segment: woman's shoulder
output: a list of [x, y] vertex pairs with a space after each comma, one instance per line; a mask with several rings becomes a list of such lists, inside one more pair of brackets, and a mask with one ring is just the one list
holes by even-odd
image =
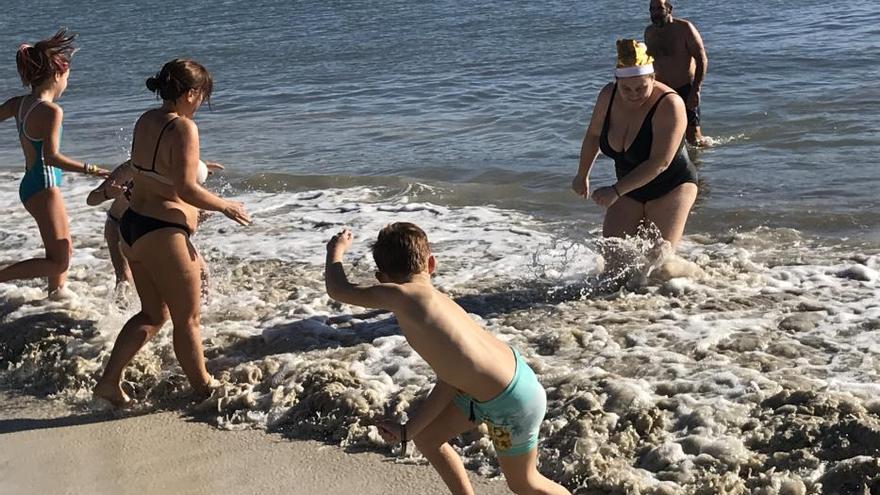
[[[34, 113], [38, 113], [41, 117], [50, 119], [63, 117], [63, 110], [61, 106], [55, 102], [52, 101], [42, 100], [39, 105], [34, 106]], [[27, 107], [24, 110], [25, 113], [27, 111]], [[23, 101], [21, 102], [27, 104], [27, 103]]]
[[167, 132], [170, 134], [176, 135], [179, 139], [189, 139], [198, 135], [198, 129], [196, 123], [191, 119], [181, 116], [182, 117], [175, 118], [169, 122]]
[[64, 113], [62, 107], [53, 101], [42, 100], [37, 103], [30, 103], [22, 97], [20, 101], [20, 105], [25, 105], [24, 108], [17, 108], [21, 117], [27, 116], [29, 128], [37, 135], [48, 132], [52, 128], [62, 125]]
[[663, 84], [663, 88], [657, 88], [657, 93], [655, 105], [655, 115], [665, 116], [662, 118], [672, 118], [678, 113], [683, 120], [685, 117], [685, 103], [678, 93]]
[[167, 113], [158, 108], [154, 108], [143, 113], [135, 123], [135, 133], [140, 128], [144, 127], [153, 128], [157, 131], [162, 128], [166, 128], [166, 134], [188, 133], [197, 129], [195, 122], [188, 118], [181, 116], [177, 116], [169, 118]]
[[158, 120], [158, 117], [162, 114], [158, 108], [150, 108], [142, 113], [136, 122], [135, 126], [146, 124]]
[[614, 90], [615, 86], [615, 82], [608, 82], [599, 92], [597, 98], [597, 105], [607, 105], [610, 99], [611, 95]]
[[594, 107], [594, 112], [601, 112], [601, 115], [605, 113], [609, 107], [611, 100], [612, 95], [616, 84], [612, 82], [607, 84], [600, 90], [598, 95]]
[[679, 104], [684, 106], [684, 102], [680, 95], [673, 89], [665, 84], [657, 82], [655, 88], [655, 92], [657, 100], [657, 105], [658, 111], [663, 108], [671, 108]]

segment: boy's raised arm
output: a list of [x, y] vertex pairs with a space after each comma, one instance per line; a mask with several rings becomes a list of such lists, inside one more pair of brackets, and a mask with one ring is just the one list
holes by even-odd
[[342, 259], [345, 252], [352, 244], [352, 233], [347, 228], [330, 239], [327, 245], [327, 255], [325, 269], [325, 285], [328, 295], [335, 300], [350, 304], [368, 308], [378, 308], [392, 311], [399, 306], [404, 294], [398, 285], [392, 284], [379, 284], [368, 286], [361, 286], [353, 284], [348, 280], [342, 263]]

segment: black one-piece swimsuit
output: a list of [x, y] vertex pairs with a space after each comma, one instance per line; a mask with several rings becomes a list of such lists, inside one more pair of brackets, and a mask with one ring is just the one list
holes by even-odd
[[[605, 117], [600, 140], [600, 150], [607, 156], [614, 160], [616, 175], [619, 180], [649, 158], [653, 139], [652, 120], [657, 107], [662, 99], [675, 92], [668, 92], [663, 94], [648, 112], [636, 137], [628, 149], [621, 152], [614, 150], [608, 142], [608, 131], [612, 106], [617, 89], [615, 84]], [[626, 194], [634, 200], [644, 203], [662, 197], [680, 185], [689, 182], [697, 184], [697, 170], [686, 154], [684, 139], [668, 167], [649, 183]]]

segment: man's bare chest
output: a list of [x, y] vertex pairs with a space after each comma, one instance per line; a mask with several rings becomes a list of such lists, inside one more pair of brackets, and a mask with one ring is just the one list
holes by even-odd
[[671, 31], [669, 32], [655, 33], [650, 41], [650, 51], [655, 58], [676, 57], [686, 53], [686, 47], [683, 38], [677, 32]]

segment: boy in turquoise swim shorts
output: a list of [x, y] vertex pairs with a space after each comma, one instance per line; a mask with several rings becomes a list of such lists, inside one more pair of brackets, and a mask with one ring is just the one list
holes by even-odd
[[473, 490], [461, 459], [448, 443], [449, 439], [474, 428], [481, 422], [487, 423], [501, 468], [512, 491], [518, 494], [570, 494], [566, 489], [543, 476], [537, 471], [537, 448], [538, 432], [546, 410], [546, 394], [532, 370], [516, 351], [476, 324], [465, 311], [450, 298], [433, 287], [430, 278], [436, 267], [425, 233], [414, 224], [399, 222], [387, 226], [381, 230], [372, 250], [378, 270], [376, 274], [379, 284], [365, 286], [349, 283], [342, 262], [343, 255], [352, 243], [352, 233], [347, 229], [334, 236], [327, 245], [325, 279], [328, 295], [336, 300], [361, 307], [387, 309], [394, 313], [404, 336], [413, 348], [436, 372], [437, 383], [426, 399], [405, 425], [387, 422], [379, 424], [380, 433], [387, 442], [405, 442], [411, 439], [440, 475], [453, 494], [472, 494]]

